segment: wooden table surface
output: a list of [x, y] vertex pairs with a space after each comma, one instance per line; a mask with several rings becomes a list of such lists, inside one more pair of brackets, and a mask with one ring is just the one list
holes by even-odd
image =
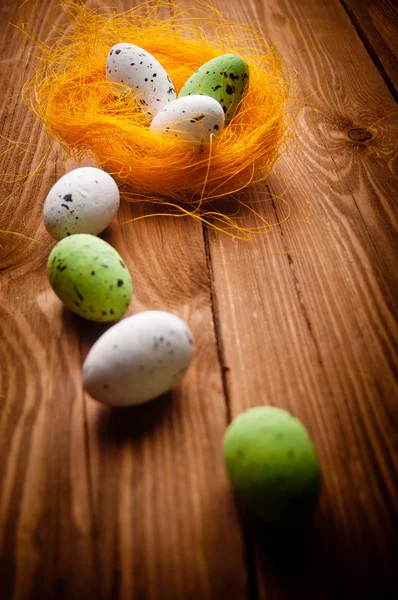
[[[126, 259], [136, 286], [129, 314], [146, 309], [163, 309], [178, 314], [188, 322], [196, 339], [195, 360], [179, 388], [166, 398], [138, 408], [110, 410], [83, 394], [80, 365], [104, 326], [85, 323], [62, 308], [46, 279], [46, 260], [53, 243], [42, 225], [42, 204], [51, 185], [65, 172], [50, 156], [42, 162], [48, 141], [40, 123], [28, 114], [20, 95], [26, 48], [19, 32], [8, 24], [16, 21], [19, 1], [2, 0], [0, 11], [1, 122], [0, 351], [0, 599], [243, 600], [384, 599], [398, 597], [396, 569], [397, 549], [397, 409], [395, 296], [397, 291], [396, 232], [397, 103], [397, 8], [393, 0], [215, 0], [214, 5], [240, 23], [258, 26], [297, 72], [295, 91], [302, 105], [296, 116], [298, 143], [280, 158], [268, 182], [271, 201], [255, 205], [260, 215], [249, 218], [253, 227], [263, 218], [274, 224], [269, 233], [246, 243], [207, 229], [190, 219], [155, 218], [110, 228], [104, 236]], [[272, 533], [236, 506], [224, 469], [220, 444], [229, 421], [245, 409], [259, 404], [286, 408], [304, 422], [318, 447], [324, 476], [322, 499], [312, 524], [302, 533]], [[35, 24], [45, 35], [48, 15], [57, 17], [56, 1], [36, 2]], [[117, 222], [139, 215], [139, 207], [123, 203]], [[42, 166], [41, 177], [22, 177]], [[133, 1], [116, 2], [119, 9], [131, 8]], [[260, 193], [256, 187], [249, 193], [254, 200]]]

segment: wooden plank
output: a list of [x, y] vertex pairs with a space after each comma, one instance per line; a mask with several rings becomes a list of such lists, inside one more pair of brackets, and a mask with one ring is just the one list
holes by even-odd
[[[105, 236], [125, 258], [137, 290], [128, 314], [145, 309], [167, 309], [187, 320], [196, 339], [196, 357], [183, 383], [175, 392], [150, 405], [130, 410], [113, 410], [100, 406], [83, 394], [81, 387], [81, 365], [90, 346], [105, 327], [86, 323], [61, 308], [45, 277], [46, 260], [52, 243], [42, 224], [41, 207], [48, 189], [63, 172], [49, 156], [44, 174], [28, 179], [19, 191], [17, 183], [8, 185], [9, 199], [4, 203], [0, 229], [16, 231], [36, 239], [36, 243], [10, 234], [1, 234], [0, 315], [1, 390], [0, 395], [0, 597], [9, 600], [37, 598], [99, 598], [144, 599], [248, 598], [243, 548], [235, 508], [226, 479], [220, 448], [227, 418], [212, 317], [207, 266], [201, 227], [192, 220], [155, 218], [124, 226], [113, 225]], [[3, 135], [10, 139], [38, 144], [34, 154], [20, 153], [17, 145], [1, 157], [0, 173], [26, 173], [39, 164], [47, 142], [40, 125], [28, 117], [18, 94], [18, 83], [12, 58], [20, 43], [19, 34], [1, 20], [1, 50], [11, 69], [3, 71], [7, 94], [17, 92], [7, 103], [2, 96]], [[138, 207], [122, 205], [119, 223], [141, 214]], [[39, 26], [56, 3], [40, 3]], [[8, 20], [14, 20], [19, 2], [4, 8]], [[130, 8], [131, 2], [118, 3], [119, 10]]]
[[[217, 0], [215, 6], [236, 21], [260, 27], [298, 72], [299, 83], [294, 96], [303, 99], [300, 113], [295, 104], [298, 142], [295, 150], [281, 158], [268, 182], [275, 201], [255, 205], [261, 217], [274, 225], [286, 215], [286, 202], [291, 207], [291, 216], [267, 236], [244, 244], [212, 232], [207, 233], [217, 317], [231, 413], [232, 417], [252, 405], [271, 404], [290, 410], [307, 425], [318, 447], [324, 471], [324, 489], [320, 508], [312, 528], [305, 536], [272, 535], [255, 523], [248, 523], [254, 545], [259, 597], [266, 599], [393, 597], [396, 590], [395, 568], [397, 487], [394, 467], [397, 383], [395, 378], [397, 329], [394, 317], [394, 292], [396, 288], [396, 264], [394, 199], [396, 195], [396, 109], [387, 88], [357, 36], [349, 18], [337, 0], [314, 1], [273, 0], [236, 3]], [[252, 200], [269, 200], [266, 189], [259, 187], [252, 193]], [[260, 219], [253, 217], [246, 225], [260, 225]], [[369, 131], [370, 141], [353, 141], [364, 136]]]
[[386, 83], [391, 85], [391, 90], [397, 97], [398, 91], [398, 52], [397, 48], [398, 30], [398, 10], [396, 2], [392, 0], [366, 0], [359, 2], [352, 0], [341, 0], [356, 28], [362, 40], [376, 64], [380, 69], [382, 73], [386, 75]]

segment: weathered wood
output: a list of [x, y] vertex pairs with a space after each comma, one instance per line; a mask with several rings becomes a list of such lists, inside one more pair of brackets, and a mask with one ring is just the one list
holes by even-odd
[[[398, 335], [394, 314], [394, 294], [396, 290], [396, 263], [394, 199], [397, 195], [395, 166], [397, 130], [396, 107], [380, 75], [357, 36], [351, 22], [339, 2], [305, 0], [301, 2], [274, 0], [234, 3], [218, 0], [214, 5], [239, 23], [256, 24], [298, 72], [298, 82], [293, 93], [303, 101], [300, 113], [295, 105], [298, 140], [289, 154], [281, 158], [268, 182], [275, 201], [270, 203], [266, 187], [254, 190], [252, 200], [263, 198], [269, 202], [254, 205], [260, 216], [273, 224], [284, 219], [288, 203], [292, 215], [266, 237], [244, 244], [209, 232], [208, 240], [217, 316], [231, 415], [256, 404], [271, 404], [286, 408], [302, 419], [314, 437], [324, 469], [324, 490], [319, 513], [307, 538], [271, 535], [255, 524], [251, 526], [260, 598], [341, 598], [390, 596], [396, 588], [394, 569], [397, 528], [395, 509], [398, 499], [394, 462], [397, 388], [394, 349]], [[246, 225], [260, 225], [260, 219], [253, 217]]]
[[[255, 226], [262, 217], [274, 225], [270, 234], [244, 244], [214, 232], [204, 232], [190, 220], [154, 219], [112, 227], [105, 236], [125, 257], [135, 284], [135, 297], [128, 314], [147, 308], [169, 309], [188, 321], [197, 341], [196, 359], [182, 385], [173, 395], [137, 409], [115, 411], [99, 406], [82, 393], [80, 371], [86, 352], [105, 327], [86, 323], [63, 310], [46, 282], [45, 263], [52, 244], [42, 225], [41, 205], [51, 184], [64, 172], [56, 151], [43, 162], [44, 173], [3, 187], [0, 227], [35, 238], [36, 243], [10, 234], [0, 235], [0, 597], [12, 600], [38, 598], [156, 600], [255, 599], [280, 600], [395, 597], [396, 514], [397, 494], [394, 466], [396, 410], [394, 291], [396, 286], [395, 213], [396, 106], [339, 0], [273, 0], [236, 3], [215, 0], [215, 5], [236, 20], [258, 26], [300, 74], [294, 92], [301, 99], [302, 111], [295, 106], [298, 140], [278, 164], [267, 188], [256, 187], [250, 194], [260, 215], [246, 222]], [[222, 463], [221, 440], [228, 418], [255, 404], [271, 404], [290, 409], [308, 427], [320, 452], [325, 481], [321, 504], [313, 525], [305, 535], [272, 534], [256, 521], [243, 517], [245, 549]], [[21, 47], [19, 34], [6, 24], [14, 19], [19, 1], [0, 7], [0, 45], [2, 52], [1, 134], [8, 139], [34, 143], [21, 153], [18, 146], [0, 156], [0, 173], [28, 173], [38, 167], [48, 143], [40, 124], [28, 118], [19, 98], [21, 73], [12, 67]], [[45, 31], [47, 16], [56, 3], [36, 3], [36, 25]], [[122, 206], [119, 223], [139, 214], [139, 207]], [[382, 32], [389, 49], [394, 48], [387, 33]], [[131, 7], [131, 2], [119, 3], [120, 9]]]
[[[202, 228], [192, 220], [155, 218], [125, 225], [113, 225], [104, 237], [118, 249], [130, 269], [135, 286], [135, 298], [127, 314], [146, 309], [167, 309], [187, 320], [196, 339], [196, 358], [181, 386], [174, 393], [150, 405], [122, 411], [102, 407], [83, 394], [81, 383], [81, 364], [90, 346], [105, 327], [86, 323], [64, 310], [48, 285], [45, 265], [52, 243], [42, 224], [42, 205], [48, 189], [63, 172], [62, 165], [53, 167], [54, 156], [48, 157], [44, 174], [29, 178], [19, 191], [17, 182], [6, 187], [11, 196], [4, 203], [0, 229], [14, 231], [36, 239], [36, 243], [8, 233], [1, 235], [1, 307], [0, 515], [0, 596], [5, 599], [64, 598], [181, 599], [247, 597], [246, 575], [241, 538], [234, 504], [225, 475], [220, 448], [227, 418], [215, 340]], [[0, 23], [2, 54], [11, 63], [3, 63], [6, 94], [2, 95], [3, 135], [9, 139], [32, 143], [35, 154], [21, 154], [16, 146], [2, 156], [1, 173], [29, 173], [49, 144], [40, 124], [28, 117], [20, 98], [17, 75], [12, 58], [21, 38], [3, 19]], [[141, 214], [139, 208], [124, 204], [118, 216], [119, 224]], [[51, 12], [55, 3], [40, 3], [37, 25]], [[17, 2], [12, 13], [7, 9], [7, 20], [15, 19]], [[131, 2], [119, 3], [119, 10], [130, 8]]]
[[355, 0], [341, 0], [354, 24], [361, 39], [368, 51], [370, 55], [385, 76], [386, 83], [390, 88], [396, 97], [398, 93], [398, 55], [397, 50], [398, 28], [398, 9], [395, 0], [364, 0], [359, 2]]

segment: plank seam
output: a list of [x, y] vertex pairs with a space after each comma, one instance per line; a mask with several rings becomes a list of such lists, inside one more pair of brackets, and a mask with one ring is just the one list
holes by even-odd
[[260, 597], [258, 591], [258, 584], [256, 572], [255, 553], [253, 546], [254, 544], [253, 536], [250, 531], [249, 524], [245, 522], [243, 515], [240, 515], [240, 521], [244, 546], [245, 564], [248, 576], [248, 584], [249, 600], [259, 600]]
[[286, 242], [285, 244], [283, 229], [279, 221], [279, 217], [274, 198], [276, 198], [268, 185], [267, 186], [268, 191], [272, 199], [272, 206], [279, 223], [279, 228], [283, 242], [287, 258], [290, 271], [292, 277], [295, 290], [295, 294], [299, 303], [301, 314], [305, 321], [308, 332], [314, 346], [319, 366], [325, 375], [325, 380], [330, 391], [329, 381], [326, 376], [324, 365], [318, 342], [313, 331], [312, 325], [303, 296], [300, 283], [296, 273], [293, 259], [290, 253], [287, 249]]
[[[209, 234], [206, 227], [202, 224], [204, 246], [209, 282], [210, 301], [214, 328], [217, 355], [221, 370], [222, 387], [226, 405], [227, 425], [232, 421], [232, 414], [228, 387], [226, 375], [229, 370], [224, 364], [224, 351], [222, 343], [219, 314], [214, 283], [214, 273], [212, 264], [209, 240]], [[238, 508], [238, 521], [240, 525], [242, 539], [244, 559], [244, 564], [248, 579], [248, 600], [259, 600], [258, 587], [256, 575], [256, 570], [251, 541], [251, 537], [240, 510]]]
[[375, 49], [366, 34], [354, 12], [350, 9], [344, 0], [339, 0], [342, 6], [349, 18], [369, 56], [378, 70], [385, 84], [395, 101], [398, 102], [398, 91], [384, 66]]
[[204, 224], [202, 227], [204, 243], [204, 247], [209, 281], [210, 301], [212, 314], [212, 318], [214, 326], [217, 356], [221, 369], [222, 388], [225, 399], [227, 416], [227, 425], [232, 421], [230, 402], [228, 387], [226, 378], [226, 374], [230, 369], [224, 365], [224, 352], [220, 332], [220, 327], [215, 289], [214, 288], [214, 283], [213, 270], [208, 236], [208, 232]]

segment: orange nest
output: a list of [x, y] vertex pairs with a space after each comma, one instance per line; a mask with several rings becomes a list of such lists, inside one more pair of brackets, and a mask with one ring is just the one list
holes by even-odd
[[[159, 18], [159, 9], [171, 6], [145, 4], [121, 14], [86, 8], [83, 4], [66, 0], [62, 5], [69, 23], [46, 43], [34, 40], [40, 52], [33, 77], [24, 85], [24, 97], [29, 107], [44, 123], [48, 133], [59, 141], [68, 154], [76, 160], [89, 156], [100, 167], [117, 176], [122, 184], [121, 189], [127, 199], [161, 202], [163, 198], [196, 206], [234, 193], [250, 184], [266, 178], [279, 154], [285, 138], [287, 120], [285, 110], [288, 88], [283, 61], [275, 49], [269, 47], [258, 32], [229, 23], [215, 10], [191, 13], [183, 11], [172, 5], [169, 19]], [[201, 154], [196, 147], [180, 140], [161, 138], [150, 133], [147, 120], [138, 108], [115, 96], [105, 75], [106, 58], [110, 48], [118, 42], [130, 42], [142, 47], [159, 60], [173, 81], [177, 92], [197, 68], [214, 57], [228, 53], [239, 54], [248, 62], [250, 71], [250, 84], [235, 116], [217, 141]], [[211, 42], [205, 31], [214, 31]], [[121, 92], [129, 90], [120, 84]]]

